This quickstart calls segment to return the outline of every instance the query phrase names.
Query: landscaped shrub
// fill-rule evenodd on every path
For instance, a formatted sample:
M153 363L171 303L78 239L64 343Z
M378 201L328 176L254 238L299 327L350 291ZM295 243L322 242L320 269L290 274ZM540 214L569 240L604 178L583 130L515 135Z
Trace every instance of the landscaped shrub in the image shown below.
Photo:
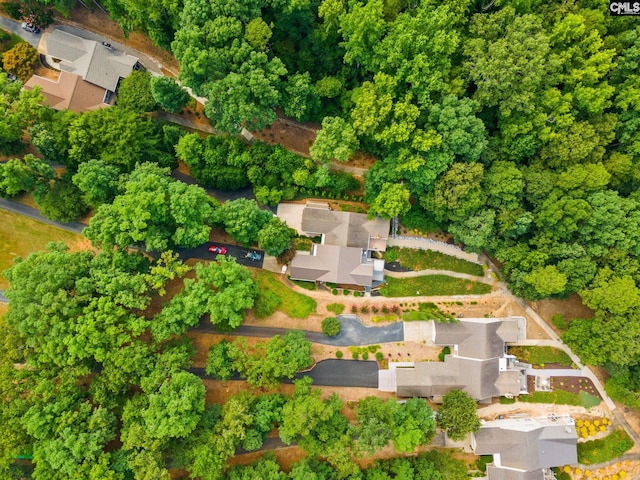
M324 334L330 337L334 337L340 333L341 325L339 320L335 317L326 317L322 322L322 330Z
M337 351L336 352L336 357L339 359L343 358L343 352L339 350Z
M381 361L384 359L384 356L382 352L376 352L375 356L376 360L380 362Z
M371 311L373 312L371 313L377 314L379 312L379 308L376 306L372 306Z
M332 288L332 294L334 295L338 295L339 291L338 293L338 289L334 288L333 290Z
M351 310L351 312L355 314L355 312L356 314L358 310L356 305L352 305Z
M614 430L611 434L604 438L590 441L582 443L578 443L578 462L582 464L591 464L608 462L622 455L628 450L632 448L634 444L632 440L624 430Z
M359 358L359 352L355 351L353 352L352 353L352 357L354 360L358 360Z
M360 312L363 313L368 313L369 311L369 307L367 305L363 305L362 307L361 305Z
M364 360L368 360L369 355L368 352L364 352L362 355L362 359Z
M331 303L326 306L327 310L337 315L341 314L344 310L345 309L345 305L340 303ZM355 307L355 306L351 308L353 312L353 308L357 308Z
M439 361L443 362L445 357L445 355L447 355L451 353L450 348L451 347L445 346L439 354L438 356L439 360Z

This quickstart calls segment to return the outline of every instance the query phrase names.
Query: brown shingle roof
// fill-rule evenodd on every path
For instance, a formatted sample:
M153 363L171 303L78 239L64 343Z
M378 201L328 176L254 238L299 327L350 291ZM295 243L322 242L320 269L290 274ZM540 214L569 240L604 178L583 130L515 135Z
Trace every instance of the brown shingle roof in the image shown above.
M57 81L34 75L25 83L24 88L30 90L37 86L41 87L47 105L55 109L60 110L68 109L77 112L81 112L109 106L103 102L105 93L105 89L84 81L80 76L70 73L62 71Z

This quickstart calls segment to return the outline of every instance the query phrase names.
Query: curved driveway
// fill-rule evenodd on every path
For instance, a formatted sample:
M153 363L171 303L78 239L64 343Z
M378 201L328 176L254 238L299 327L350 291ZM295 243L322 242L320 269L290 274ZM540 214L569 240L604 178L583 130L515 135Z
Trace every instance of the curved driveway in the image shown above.
M335 337L328 337L321 332L302 330L308 340L315 343L336 346L361 346L393 342L400 342L404 340L403 322L398 322L380 327L365 327L355 315L338 315L342 327L340 334ZM292 329L243 325L231 332L224 332L224 334L238 336L248 336L268 338L278 335L284 335ZM191 329L193 331L219 333L212 324L207 322Z

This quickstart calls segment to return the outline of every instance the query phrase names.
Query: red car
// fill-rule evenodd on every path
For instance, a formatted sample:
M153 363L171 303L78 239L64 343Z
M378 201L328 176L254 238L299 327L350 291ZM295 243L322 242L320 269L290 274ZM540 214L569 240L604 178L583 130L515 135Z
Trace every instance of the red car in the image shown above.
M213 245L208 248L209 252L223 255L227 253L227 251L226 247L222 246L219 246Z

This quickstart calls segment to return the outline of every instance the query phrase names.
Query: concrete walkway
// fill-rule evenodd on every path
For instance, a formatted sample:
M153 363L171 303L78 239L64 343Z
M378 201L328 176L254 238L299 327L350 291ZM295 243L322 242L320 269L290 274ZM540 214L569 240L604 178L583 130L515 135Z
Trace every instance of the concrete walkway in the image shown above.
M475 253L466 252L454 245L450 245L445 243L422 237L400 237L396 238L390 238L387 243L388 246L396 246L402 248L410 248L436 251L475 263L482 263L479 258L479 255Z
M392 271L385 269L385 276L396 278L413 278L428 275L443 275L492 285L496 284L495 280L489 277L481 277L473 275L456 272L445 270L426 269L417 271L401 272Z
M582 377L583 375L582 371L577 369L540 369L528 368L526 372L528 376L529 375L539 377Z

